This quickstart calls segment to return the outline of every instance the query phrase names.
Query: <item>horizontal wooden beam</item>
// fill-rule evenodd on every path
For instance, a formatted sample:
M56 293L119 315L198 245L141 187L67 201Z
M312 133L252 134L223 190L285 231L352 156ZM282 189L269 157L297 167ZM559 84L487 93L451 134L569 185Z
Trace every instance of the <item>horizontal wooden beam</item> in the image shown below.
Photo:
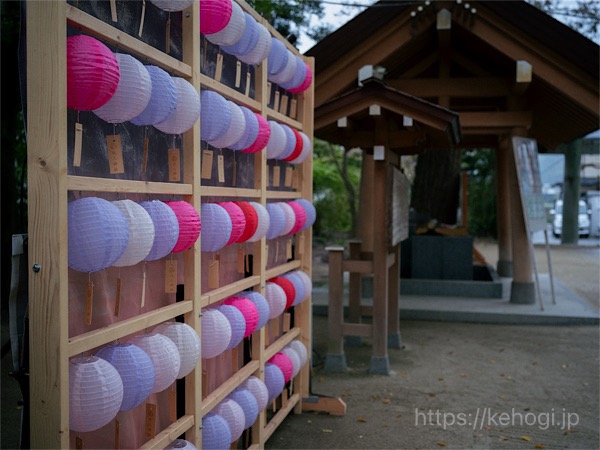
M185 415L171 424L152 439L146 442L139 447L141 449L150 449L165 448L172 442L188 430L191 429L195 422L193 415Z
M116 192L121 193L180 195L192 195L192 185L188 184L161 182L155 182L91 177L67 175L67 188L72 191Z
M342 263L342 270L346 272L355 273L363 273L367 274L373 272L373 261L357 260L344 260Z
M508 95L511 91L511 86L507 79L500 77L466 77L462 78L456 78L442 79L436 78L414 79L397 79L385 80L389 86L417 97L426 98L433 98L442 96L457 97L491 97Z
M202 401L202 417L208 413L213 409L233 391L237 387L245 380L256 372L260 366L258 360L252 360L243 367L234 373L232 376L213 391Z
M461 112L460 117L461 127L464 132L470 128L495 128L518 127L530 128L532 123L533 113L530 111L501 111L497 112Z

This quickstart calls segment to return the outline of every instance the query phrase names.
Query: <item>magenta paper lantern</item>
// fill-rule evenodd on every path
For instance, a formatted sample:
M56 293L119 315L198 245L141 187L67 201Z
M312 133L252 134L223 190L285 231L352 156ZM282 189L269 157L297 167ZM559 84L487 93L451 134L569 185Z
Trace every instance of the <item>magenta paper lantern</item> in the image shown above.
M291 207L294 213L295 217L295 222L293 227L290 233L294 234L300 231L304 226L306 222L307 218L305 209L299 204L293 201L287 203L289 207Z
M243 338L249 337L256 330L258 322L258 312L257 308L253 302L247 298L243 297L234 296L229 298L224 301L224 304L233 306L237 308L242 314L246 322L246 326Z
M238 295L247 298L254 303L257 309L258 313L258 322L255 330L257 330L265 326L269 319L270 313L270 309L269 304L264 296L258 292L254 291L243 291Z
M233 102L228 100L227 104L230 110L231 120L228 128L221 136L214 140L208 142L211 146L218 148L227 148L239 141L244 133L246 122L245 115L239 106Z
M120 77L119 65L115 56L106 45L94 38L84 35L76 35L67 38L67 108L85 111L98 109L109 101L117 90Z
M303 301L306 295L305 292L305 286L303 280L297 275L296 271L293 271L283 275L283 277L290 281L293 285L295 295L291 306L298 304Z
M302 139L302 149L300 153L296 158L289 161L292 164L299 164L303 162L311 155L312 151L312 144L310 139L304 132L299 132Z
M277 352L272 358L270 358L268 362L274 364L280 368L284 376L284 382L286 383L290 381L292 377L293 373L293 366L292 362L288 356L281 352Z
M296 61L295 69L294 74L292 78L286 82L280 83L280 86L287 90L289 89L298 88L303 82L306 77L306 69L307 67L303 60L299 56L295 55Z
M258 34L258 38L256 43L248 53L238 55L238 57L241 61L255 66L265 60L268 56L272 45L271 36L267 28L257 21L255 25L257 28Z
M227 421L221 416L212 412L205 415L202 419L202 448L204 449L225 450L230 448L232 433Z
M264 149L268 142L270 135L270 128L267 120L257 113L255 113L259 125L257 138L249 147L242 150L245 153L255 153L260 151Z
M209 143L218 139L228 130L231 120L231 111L225 98L218 93L207 89L202 89L200 95L201 99L200 103L201 131L201 139Z
M290 50L286 48L286 62L282 70L277 73L268 76L269 81L276 83L280 85L283 83L289 82L293 77L295 73L297 64L296 55Z
M296 377L302 367L301 360L299 354L292 348L288 346L282 349L281 352L289 358L292 364L293 368L292 378Z
M285 214L281 207L276 203L268 203L266 206L267 212L268 210L270 220L270 224L266 235L267 241L281 236L286 224L286 219Z
M244 411L238 403L231 399L226 398L219 403L212 411L214 413L219 415L224 418L227 422L231 431L231 442L237 441L241 436L244 430L245 420Z
M249 202L251 206L255 209L257 216L257 227L255 232L249 240L248 238L248 242L255 242L263 238L266 234L270 226L270 216L267 209L262 204L255 202Z
M129 239L129 230L127 221L119 208L108 201L97 197L86 197L68 203L68 266L82 272L95 272L112 266L123 254L127 248Z
M265 287L265 298L269 304L270 312L269 318L271 319L275 318L279 316L284 312L286 305L287 299L286 294L282 287L276 283L270 282L266 282Z
M248 108L243 106L239 106L244 116L245 122L245 127L242 134L241 138L235 143L230 145L229 148L233 150L242 150L250 146L257 139L259 130L259 123L255 113Z
M248 13L244 11L244 30L240 38L236 42L231 45L226 45L220 47L224 52L237 57L247 54L255 47L259 37L258 22Z
M225 209L230 218L232 225L230 236L226 244L226 245L230 245L238 241L244 232L246 225L246 221L244 213L238 205L231 201L227 202L217 202L217 204Z
M278 39L272 36L272 43L267 62L268 64L268 80L271 76L281 72L284 69L287 62L287 49L285 45Z
M269 394L268 397L268 403L270 403L278 397L281 393L285 385L285 380L284 375L280 367L274 364L267 362L265 365L264 373L265 383Z
M256 420L258 416L258 403L255 397L248 389L242 388L237 388L226 397L236 402L241 408L244 414L245 420L244 425L244 429L250 428Z
M152 83L149 72L143 64L133 57L127 54L117 53L116 58L119 65L120 78L117 89L108 102L93 111L99 117L107 122L115 124L131 120L139 115L144 111L150 100L152 92Z
M286 135L282 126L277 122L273 120L269 120L270 134L269 140L266 148L267 154L267 158L271 159L279 157L285 148L286 140Z
M174 212L177 218L179 226L179 234L177 242L171 252L182 252L192 247L199 237L201 229L201 222L198 213L192 205L184 201L170 201L165 202Z
M198 450L196 446L195 446L190 442L186 440L182 439L176 439L170 443L165 449L191 450Z
M174 135L181 134L191 129L197 121L200 115L200 96L192 84L183 78L177 77L172 77L177 89L177 102L174 108L164 121L154 124L154 127L165 133Z
M257 229L258 225L258 215L255 209L249 202L245 201L237 201L233 202L242 210L245 218L245 227L242 235L238 238L236 242L241 243L248 241L255 233Z
M285 161L288 162L295 159L301 154L303 146L303 141L302 137L298 131L294 129L292 129L292 131L295 137L295 146L293 150L290 155L289 155L284 158L282 154L281 158Z
M117 370L107 361L95 356L73 357L69 362L69 425L71 430L78 432L94 431L108 424L116 415L120 409L123 398L123 383Z
M306 221L301 231L305 230L313 225L316 219L316 210L313 204L308 200L302 198L294 200L294 201L301 205L305 209L306 215Z
M304 366L308 360L308 353L306 347L300 340L296 339L294 339L288 346L295 350L297 352L300 357L302 366Z
M94 355L105 360L109 363L119 372L123 385L123 399L119 411L129 411L144 402L151 392L155 379L154 366L148 354L138 347L130 343L123 344L114 344L106 346L101 349Z
M182 11L192 5L194 0L151 0L152 3L162 10L170 12L175 12Z
M168 205L161 201L154 200L152 201L145 201L138 203L144 208L151 218L154 225L155 234L153 244L151 250L143 261L152 261L160 259L168 255L174 249L179 237L179 222L175 213Z
M112 203L119 208L127 221L129 230L128 234L129 238L127 247L125 251L117 261L112 265L120 267L135 265L146 258L153 246L155 234L154 224L151 217L145 209L137 203L127 199L115 201Z
M276 204L281 208L284 214L285 219L285 223L283 228L281 232L281 236L287 235L291 232L295 225L296 220L296 216L291 206L286 202L277 202Z
M313 79L313 73L311 68L305 63L305 75L304 79L300 85L296 87L287 90L291 93L294 94L302 93L310 87Z
M243 9L234 1L232 1L232 11L230 19L226 26L221 30L212 34L206 34L205 36L208 41L216 45L225 46L231 46L240 40L244 32L246 22Z
M231 336L228 344L225 350L229 350L238 346L243 339L246 328L246 319L239 309L231 305L224 304L214 308L216 309L225 315L229 322L231 329Z
M205 35L214 34L224 29L229 22L232 14L232 0L202 0L200 3L200 31Z
M132 337L129 342L139 347L148 354L154 366L155 378L151 393L161 392L168 387L175 381L181 365L180 355L176 345L170 338L158 333L154 332L139 335Z
M224 352L227 348L231 339L232 331L230 323L226 316L221 312L214 308L209 308L202 311L201 322L201 338L202 346L201 357L204 359L210 359Z
M180 367L178 372L176 378L180 379L186 376L194 370L200 357L201 349L201 343L197 332L189 325L182 322L169 321L160 324L152 330L156 333L159 333L171 339L176 346L180 357Z
M213 252L222 249L229 241L233 230L233 226L231 218L227 211L220 205L216 203L203 203L201 206L201 214L204 227L201 238L201 250L204 252Z
M263 381L259 378L253 375L249 377L242 383L241 388L246 389L254 396L257 402L259 412L264 410L268 403L268 395L269 395L267 387Z
M178 98L178 91L174 79L166 71L159 67L148 65L146 67L150 76L152 84L152 88L150 100L148 104L141 114L131 119L130 122L138 126L153 125L163 121L175 110Z

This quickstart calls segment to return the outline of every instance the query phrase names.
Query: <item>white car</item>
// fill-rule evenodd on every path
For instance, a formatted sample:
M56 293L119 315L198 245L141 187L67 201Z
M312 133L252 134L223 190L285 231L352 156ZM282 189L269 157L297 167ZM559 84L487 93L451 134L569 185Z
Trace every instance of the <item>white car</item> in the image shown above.
M585 201L581 200L579 201L578 222L578 226L579 236L585 237L589 237L590 233L590 212ZM549 212L553 215L552 226L552 231L555 237L559 237L562 233L562 218L563 200L557 200L554 208Z

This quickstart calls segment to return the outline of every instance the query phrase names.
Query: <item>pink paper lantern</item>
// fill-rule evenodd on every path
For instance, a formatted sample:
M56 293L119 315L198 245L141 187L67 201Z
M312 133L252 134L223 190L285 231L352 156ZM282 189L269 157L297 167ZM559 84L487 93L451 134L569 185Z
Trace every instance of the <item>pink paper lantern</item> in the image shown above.
M258 314L258 323L256 327L257 330L265 326L269 319L270 313L270 309L269 304L266 299L261 293L254 291L243 291L238 295L247 298L254 303L257 308Z
M245 218L245 227L242 235L238 238L236 242L241 243L248 241L255 233L257 229L258 225L258 215L255 209L249 202L245 201L237 201L233 202L242 210Z
M155 372L155 381L151 392L155 393L163 391L174 382L179 372L181 364L180 354L176 345L170 338L161 334L153 332L154 333L147 333L135 336L130 339L130 343L136 345L146 352L152 361Z
M216 45L222 45L229 46L234 44L239 41L242 36L243 35L246 23L243 9L234 1L232 1L232 13L229 21L223 29L213 34L205 34L206 39L210 42Z
M179 379L183 378L194 370L200 357L201 349L201 344L200 339L196 331L189 325L182 322L169 321L160 324L154 328L154 332L162 334L172 340L176 346L180 356L180 368L175 378Z
M257 137L253 144L248 147L242 151L246 153L255 153L260 151L264 149L268 142L270 135L270 128L267 120L257 113L255 113L257 119L259 124L259 128Z
M177 89L177 101L174 108L164 120L158 123L153 126L164 133L176 135L181 134L191 129L198 120L200 113L200 97L194 86L188 81L179 77L172 77Z
M299 355L293 348L289 347L284 347L281 351L281 353L285 354L290 360L292 364L293 368L292 378L295 378L297 374L298 374L302 367L301 360Z
M226 398L219 403L212 411L212 412L221 416L227 421L231 431L231 442L237 441L241 436L244 430L245 420L244 411L238 403L231 399Z
M238 346L243 339L246 328L246 320L240 310L234 306L225 304L218 306L215 308L225 315L230 324L231 330L231 337L225 350L229 350Z
M212 252L220 250L229 242L233 227L231 217L225 209L220 205L216 203L203 203L201 206L201 213L204 226L201 238L201 250L204 252Z
M274 283L280 286L284 291L286 299L285 310L292 306L296 295L294 286L292 282L288 279L284 277L278 276L280 277L275 277L268 280L269 282Z
M272 358L270 358L268 362L277 365L281 370L284 376L285 384L291 380L293 373L293 366L292 362L288 356L281 352L277 352Z
M264 373L265 381L269 395L268 396L268 403L270 403L278 397L281 393L285 385L285 380L284 375L280 367L274 364L267 362L265 365Z
M202 0L200 3L200 32L206 35L216 33L224 29L229 22L232 14L232 0Z
M312 144L310 139L305 133L301 132L300 133L303 142L302 149L300 153L297 158L289 161L292 164L299 164L303 162L311 155L312 151Z
M311 68L305 63L305 77L301 84L298 86L294 88L288 89L288 92L295 94L301 93L308 89L310 86L312 82L313 78L313 73Z
M255 209L257 216L257 227L255 232L252 237L248 239L248 242L255 242L261 239L266 235L268 230L270 226L270 217L268 211L262 204L255 202L249 202L251 206Z
M296 143L294 148L291 154L283 159L285 161L291 161L297 158L301 154L303 147L303 141L302 137L299 132L294 129L292 129L293 135L294 133Z
M296 220L296 216L291 206L286 202L277 202L276 204L280 207L283 212L284 216L284 226L281 232L280 236L284 236L290 234L295 225Z
M287 203L292 209L294 213L295 217L295 222L293 228L289 233L294 234L300 231L304 226L306 222L307 218L305 209L299 204L293 201Z
M224 352L227 348L231 339L232 329L229 321L223 313L214 308L202 309L201 324L201 340L202 344L201 355L202 359L209 359L215 357Z
M86 111L98 109L109 101L117 90L120 77L119 65L115 56L106 45L94 38L84 35L76 35L67 38L67 107L82 111Z
M246 322L246 327L243 338L245 338L251 335L255 331L258 324L258 311L256 305L250 300L244 297L233 296L229 298L224 301L224 304L233 306L237 308L242 314Z
M269 305L270 311L269 319L275 318L279 316L284 312L287 300L286 294L282 287L278 284L271 282L267 282L265 285L265 297Z
M229 239L225 245L230 245L236 242L240 239L244 232L246 225L246 221L244 213L242 209L235 203L231 201L227 202L218 202L216 203L226 210L230 217L232 225L232 228Z
M182 252L192 247L199 237L201 229L201 222L198 213L192 205L184 201L170 201L165 202L174 212L177 217L179 225L179 234L177 242L171 252Z
M267 387L263 381L259 378L255 376L250 376L242 383L241 388L246 389L254 396L257 402L259 412L264 410L268 403L268 395L269 395Z

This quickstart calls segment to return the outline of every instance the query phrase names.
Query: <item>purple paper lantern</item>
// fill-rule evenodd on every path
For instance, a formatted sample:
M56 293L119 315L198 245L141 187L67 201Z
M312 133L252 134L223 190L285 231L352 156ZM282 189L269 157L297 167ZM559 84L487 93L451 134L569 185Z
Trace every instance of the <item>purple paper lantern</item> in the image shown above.
M298 203L305 209L306 215L306 221L304 225L300 231L304 231L313 225L316 219L316 210L313 204L308 200L302 198L293 200Z
M298 270L294 272L296 276L297 276L303 281L304 285L304 298L302 298L299 302L299 303L305 300L311 295L312 289L312 282L309 276L304 272L300 270ZM298 303L294 303L294 307L296 304Z
M289 382L292 378L293 374L293 366L292 362L288 356L281 352L277 352L274 356L270 358L268 362L275 365L280 368L283 374L285 383Z
M226 397L236 402L241 408L244 414L245 420L244 425L244 429L248 429L253 425L257 418L259 410L258 409L258 403L255 397L248 389L242 388L237 388Z
M151 218L154 225L155 232L153 244L151 250L143 261L152 261L160 259L168 255L174 249L179 237L179 221L173 209L163 202L156 200L151 201L144 201L139 203L148 213Z
M243 291L238 295L247 298L254 303L257 309L258 313L258 322L256 328L257 330L265 326L269 319L270 315L270 309L269 304L264 296L258 292L254 291Z
M231 46L241 39L245 28L245 18L243 9L234 1L232 1L232 11L230 19L226 26L221 30L215 33L205 35L206 39L213 44L223 46Z
M279 157L285 149L286 141L286 135L282 126L277 122L273 120L269 120L270 134L269 140L266 148L267 154L267 158L271 159Z
M238 345L243 340L246 327L246 321L240 310L234 306L223 304L215 308L223 314L228 319L231 329L231 336L228 344L225 350L230 350Z
M289 92L293 94L297 94L303 92L309 88L312 83L313 77L313 73L311 68L305 63L305 75L304 79L301 84L296 87L295 87L288 89L288 93Z
M267 387L263 381L259 378L255 376L251 376L244 381L240 387L249 391L255 398L257 402L259 412L264 410L268 403L268 391Z
M228 128L221 136L214 140L207 143L217 148L227 148L239 141L244 133L246 124L246 118L241 108L233 102L228 100L227 104L230 110L231 120Z
M303 280L297 275L296 271L294 271L283 275L283 277L289 280L293 284L294 288L295 294L293 302L291 306L298 304L303 301L306 296L305 291L305 286Z
M221 312L214 308L209 308L202 311L201 322L201 338L202 346L201 357L204 359L210 359L220 354L226 350L231 340L232 331L230 323L226 316Z
M169 321L160 324L152 330L156 333L159 333L171 339L176 346L180 357L180 367L178 372L176 378L180 379L186 376L194 370L200 357L201 349L201 344L200 339L196 331L189 325L182 322Z
M284 147L278 156L278 159L284 159L290 156L294 151L296 147L297 141L296 136L292 128L285 124L281 124L282 127L285 134L285 142Z
M284 214L285 219L284 226L281 232L282 236L290 234L294 228L296 221L296 215L294 211L290 205L286 202L277 202L276 204L281 208Z
M253 50L259 38L259 33L258 22L248 13L244 11L244 30L240 38L232 45L225 45L221 47L224 52L237 57L247 54Z
M231 430L226 420L221 416L212 412L206 414L202 419L202 449L209 449L220 450L229 449L232 441L232 435Z
M112 202L119 208L123 214L128 224L129 234L128 244L125 251L117 261L112 265L120 267L135 265L146 258L153 246L155 234L154 224L151 217L145 209L137 203L127 199Z
M267 62L268 64L268 78L270 81L272 75L279 73L284 69L287 62L287 49L285 45L277 38L273 37L270 51Z
M231 431L231 442L237 441L241 436L244 430L245 420L244 412L240 405L232 399L226 398L219 403L212 411L214 413L219 415L224 418L227 422Z
M264 375L264 382L267 388L268 392L268 403L270 403L274 400L280 395L283 390L285 383L284 375L281 369L276 365L268 362L265 364Z
M192 84L188 81L179 77L172 77L177 89L177 102L175 107L167 117L161 122L154 124L154 127L165 133L174 135L181 134L191 129L197 121L200 115L200 97Z
M228 130L231 120L231 111L225 98L218 93L207 89L203 89L200 94L201 100L200 99L201 135L201 139L209 143L218 139Z
M289 82L293 77L295 73L296 69L296 62L297 64L296 55L292 51L286 48L286 62L282 70L277 73L268 76L269 81L276 83L280 85L283 83Z
M282 287L275 283L271 282L266 282L265 287L265 298L269 304L270 312L269 318L272 319L277 317L281 315L285 309L287 301L286 294Z
M294 74L292 78L286 82L280 83L280 86L287 90L297 88L303 83L307 75L307 66L304 62L300 57L296 55L296 62Z
M265 236L270 226L270 216L267 209L259 203L255 202L249 202L255 210L257 214L257 227L255 233L248 240L248 242L255 242L261 239Z
M129 231L127 221L120 209L107 200L95 197L86 197L68 203L68 266L82 272L95 272L111 266L120 258L127 248L129 237Z
M201 250L205 252L212 252L220 250L229 242L232 232L233 226L230 215L223 207L216 203L203 203L201 206L201 215L204 226L201 237Z
M246 326L243 338L249 337L256 330L258 322L258 311L254 303L250 300L244 297L233 296L225 300L224 304L233 306L237 308L242 314L245 320Z
M153 125L163 121L173 112L177 104L178 93L177 92L177 87L173 79L166 71L159 67L148 65L146 67L150 76L152 84L152 88L150 100L148 104L141 114L131 119L130 122L138 126L149 125Z
M259 131L259 123L255 113L246 107L240 105L240 108L244 116L245 123L245 127L242 134L241 138L235 143L230 145L229 148L233 150L242 150L250 146L257 139Z
M257 32L258 30L258 38L253 48L247 53L238 55L238 57L241 61L252 65L256 65L262 62L268 57L272 43L271 36L267 28L260 23L256 22Z
M160 9L170 12L175 12L182 11L192 5L194 0L151 0L152 3L156 5Z
M138 347L130 343L123 344L111 344L101 349L94 355L105 360L113 366L118 372L121 378L123 385L123 399L119 411L129 411L144 402L151 392L155 379L154 366L148 354Z
M299 132L302 139L302 149L300 153L296 158L289 161L292 164L300 164L306 160L310 156L312 152L312 143L309 137L303 132Z
M136 345L146 352L152 361L155 373L155 380L152 388L151 393L161 392L168 387L175 381L181 365L180 355L176 345L171 339L161 334L152 332L135 336L130 339L130 343Z
M196 446L195 446L190 442L186 440L182 439L176 439L170 443L165 449L191 450L198 450Z
M267 212L268 210L270 220L270 224L266 235L267 241L281 236L285 225L286 218L284 212L281 208L277 203L268 203L266 206Z
M232 226L230 236L226 244L226 245L230 245L238 241L243 234L246 226L246 219L244 213L240 207L234 202L230 201L228 202L217 202L218 205L225 209L230 218Z

